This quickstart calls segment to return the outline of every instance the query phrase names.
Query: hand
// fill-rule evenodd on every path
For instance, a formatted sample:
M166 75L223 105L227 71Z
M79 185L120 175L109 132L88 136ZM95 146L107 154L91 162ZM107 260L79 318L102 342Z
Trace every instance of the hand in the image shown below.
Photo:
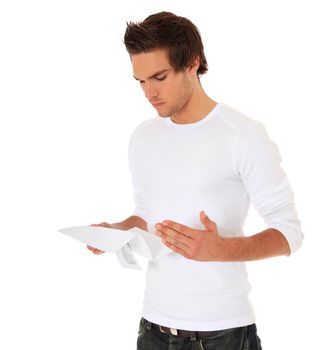
M224 247L223 243L224 239L219 235L216 223L210 220L203 210L200 214L200 220L206 229L202 230L194 229L190 227L168 220L156 224L155 227L157 230L155 233L162 238L163 243L171 249L189 259L200 261L224 261L223 257Z
M91 224L90 226L102 227L117 228L115 224L110 224L106 222L103 222L99 224ZM103 251L99 249L92 247L88 245L87 244L87 248L95 254L98 255L102 254L106 251Z

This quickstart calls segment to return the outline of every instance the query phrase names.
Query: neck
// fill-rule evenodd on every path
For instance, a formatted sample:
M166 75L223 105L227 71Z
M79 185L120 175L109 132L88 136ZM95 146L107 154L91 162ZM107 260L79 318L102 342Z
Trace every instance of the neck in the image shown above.
M206 95L199 82L197 87L196 85L191 95L185 105L178 112L171 116L171 120L175 123L182 124L188 124L196 122L204 118L217 104L216 102Z

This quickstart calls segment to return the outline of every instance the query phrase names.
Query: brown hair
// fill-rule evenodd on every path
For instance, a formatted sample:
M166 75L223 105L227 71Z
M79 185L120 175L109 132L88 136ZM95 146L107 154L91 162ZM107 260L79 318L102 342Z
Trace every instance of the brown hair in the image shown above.
M133 55L154 50L160 48L168 50L168 55L169 61L175 72L180 72L185 70L193 61L196 57L200 57L200 65L197 71L197 76L201 75L207 72L208 68L201 37L198 29L191 21L186 18L178 16L170 12L160 12L149 16L143 21L139 23L127 22L127 26L124 37L124 43L129 54Z

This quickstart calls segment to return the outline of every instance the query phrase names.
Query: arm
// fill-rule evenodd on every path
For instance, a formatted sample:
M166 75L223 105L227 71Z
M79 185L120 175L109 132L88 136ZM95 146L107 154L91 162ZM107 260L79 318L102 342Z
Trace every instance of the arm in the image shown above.
M222 261L250 261L268 258L276 256L285 255L289 256L291 253L288 242L281 232L275 229L270 228L261 232L248 237L223 238L224 250L224 256Z
M148 231L147 223L142 218L138 216L133 215L121 222L111 224L112 227L124 230L128 230L132 228L137 227L146 231Z
M128 230L132 228L137 227L142 229L146 231L148 231L147 224L142 218L138 216L133 215L121 222L115 223L110 224L106 222L103 222L99 224L93 224L90 226L96 226L114 228L124 230ZM105 252L101 250L87 245L87 248L95 254L99 255L100 254L104 253Z
M207 218L204 214L200 214L200 220L207 227L205 231L195 230L183 225L167 220L155 226L157 235L162 237L164 243L176 252L188 258L201 261L246 261L262 259L275 256L284 255L288 256L295 252L302 245L303 235L294 205L294 196L287 177L280 165L281 159L278 148L269 138L261 124L257 124L239 134L235 149L235 172L244 186L245 191L256 209L263 218L267 225L267 229L251 236L221 237L218 232L215 222Z
M253 205L267 225L266 230L255 235L247 237L245 247L255 249L256 245L265 244L258 250L266 250L260 252L256 251L259 256L264 255L271 256L284 254L289 255L298 250L302 243L303 239L303 235L295 207L294 199L294 195L287 176L281 166L281 158L278 146L269 138L265 128L262 124L257 122L240 132L235 145L235 171L243 182L245 191ZM289 248L286 253L283 244L282 235L286 238Z
M171 249L189 259L200 261L218 261L222 262L243 261L249 261L267 258L282 255L290 255L291 251L287 240L281 232L275 229L270 228L249 237L224 237L220 236L216 223L210 219L204 212L200 212L200 217L201 223L205 226L205 230L199 230L168 220L162 222L155 225L157 235L161 237L164 243Z

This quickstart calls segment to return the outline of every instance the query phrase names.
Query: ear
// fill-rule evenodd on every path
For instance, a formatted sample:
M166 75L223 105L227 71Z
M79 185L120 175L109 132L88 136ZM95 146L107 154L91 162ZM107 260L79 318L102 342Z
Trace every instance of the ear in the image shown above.
M195 75L197 74L197 71L200 65L200 57L198 56L196 56L192 61L190 65L188 67L189 73Z

